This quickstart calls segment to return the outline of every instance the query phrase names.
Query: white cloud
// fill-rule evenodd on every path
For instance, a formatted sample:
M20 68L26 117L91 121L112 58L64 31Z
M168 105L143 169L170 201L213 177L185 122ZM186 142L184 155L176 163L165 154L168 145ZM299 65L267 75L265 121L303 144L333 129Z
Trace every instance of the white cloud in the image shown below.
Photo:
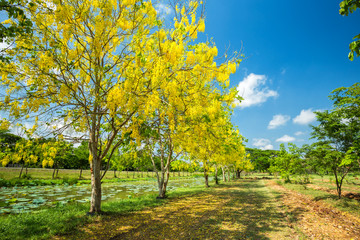
M285 75L286 73L286 69L284 68L282 68L281 73L281 75Z
M0 42L0 50L3 49L7 48L8 47L10 46L8 44L4 42Z
M283 143L291 142L295 141L295 138L287 135L286 135L282 136L283 137L277 139L276 142L285 142Z
M160 17L166 17L166 16L171 14L172 12L171 8L165 4L161 3L157 4L156 3L155 10L156 10L158 15L160 15Z
M269 122L268 129L274 129L278 127L278 126L285 125L287 121L291 120L290 119L290 116L284 115L278 114L280 115L274 115L272 120Z
M10 47L10 46L5 40L4 42L0 42L0 51L2 50L6 50L5 49Z
M269 139L260 138L260 139L255 138L254 140L253 138L253 146L260 148L262 150L272 150L274 148Z
M265 85L267 79L265 75L257 75L253 73L251 73L251 74L245 77L239 84L237 88L238 91L240 96L244 98L244 99L240 104L236 99L236 105L241 107L242 108L249 107L254 105L258 105L262 103L267 101L268 98L272 97L276 97L279 95L276 91L268 89L268 88L263 86Z
M299 136L305 134L304 132L299 131L294 134L297 136Z
M297 124L305 125L310 123L316 120L316 116L312 109L307 109L309 110L301 110L301 113L293 119L293 122Z

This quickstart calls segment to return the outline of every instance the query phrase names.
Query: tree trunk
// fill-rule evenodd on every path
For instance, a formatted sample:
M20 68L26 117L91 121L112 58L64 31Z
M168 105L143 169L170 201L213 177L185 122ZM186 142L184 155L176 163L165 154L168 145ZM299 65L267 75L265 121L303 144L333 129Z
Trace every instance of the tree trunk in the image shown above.
M58 176L59 168L57 168L56 174L56 178L58 178Z
M218 169L216 165L215 166L215 184L218 185L219 184L218 175Z
M82 167L80 170L80 174L79 179L82 179Z
M236 178L239 179L241 178L241 172L243 172L237 169L236 172Z
M225 169L224 167L220 167L222 168L222 172L223 182L226 182Z
M160 172L160 176L158 176L159 174L157 174L158 182L159 194L158 199L162 199L166 198L166 190L170 174L170 172L166 170L161 172Z
M208 174L205 167L204 168L204 173L205 183L205 187L209 187L208 176Z
M20 179L23 171L24 165L23 163L19 176Z
M94 156L92 160L91 169L91 189L92 187L91 195L90 210L90 214L99 213L101 212L101 178L100 171L101 163L100 159L95 158L94 154L93 156Z
M228 180L229 182L230 180L230 172L229 168L227 168Z
M56 168L54 164L53 174L52 175L52 179L55 179L55 174Z

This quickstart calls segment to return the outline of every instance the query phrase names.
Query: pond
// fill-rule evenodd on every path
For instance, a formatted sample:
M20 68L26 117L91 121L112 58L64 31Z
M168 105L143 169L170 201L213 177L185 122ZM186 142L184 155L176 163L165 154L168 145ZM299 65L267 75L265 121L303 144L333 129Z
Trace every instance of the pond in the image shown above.
M34 211L44 206L56 206L68 203L69 202L76 202L85 203L90 201L91 188L90 184L74 185L68 185L47 186L33 186L0 188L0 214L11 213L22 213ZM106 183L102 184L102 200L106 201L111 200L123 199L135 197L151 193L157 193L157 180L150 180L148 181L125 182L111 183ZM189 179L170 179L168 184L167 191L170 191L180 187L189 187L203 184L203 178L191 178Z

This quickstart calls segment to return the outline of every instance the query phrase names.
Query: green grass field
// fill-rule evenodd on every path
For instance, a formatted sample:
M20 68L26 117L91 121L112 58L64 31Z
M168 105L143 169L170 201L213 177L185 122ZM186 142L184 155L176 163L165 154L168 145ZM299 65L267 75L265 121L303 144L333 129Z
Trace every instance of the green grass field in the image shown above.
M243 174L241 179L223 183L217 186L212 181L210 189L200 186L181 188L168 192L168 198L164 200L158 200L154 194L102 203L102 209L105 214L99 216L91 217L86 214L89 209L89 203L77 203L61 204L51 207L46 207L31 213L0 215L0 239L107 239L111 237L119 239L141 239L147 236L151 236L155 239L215 239L284 239L357 239L360 234L360 200L343 197L340 201L333 192L335 187L332 176L319 177L311 174L311 183L307 184L284 183L280 178L263 173ZM360 182L357 174L350 174L344 183L343 190L349 192L360 194ZM28 173L33 179L38 178L43 181L51 181L52 169L29 169ZM13 179L18 177L19 169L0 168L0 177L9 180ZM78 177L79 170L59 170L59 177L66 178L74 178ZM140 181L142 173L136 173L134 180L131 173L127 179L126 172L116 174L125 181ZM108 172L107 182L115 179L112 172ZM84 171L84 177L89 183L89 171ZM150 173L143 173L144 178L151 177Z
M27 175L25 169L23 169L23 173L21 178L19 178L19 174L22 168L8 168L0 167L0 186L10 187L15 186L49 185L64 184L64 183L71 184L82 183L86 184L90 183L90 170L83 170L80 178L80 170L70 169L60 169L56 178L52 179L54 169L40 168L28 168ZM142 180L156 179L156 176L154 172L122 171L123 172L115 171L108 171L102 181L105 182L137 181ZM202 175L202 173L174 172L171 173L171 178L177 179L193 177Z
M146 172L134 171L136 172L128 171L130 172L124 171L120 171L122 172L116 171L116 172L109 170L105 175L104 179L125 178L138 178L151 177L155 177L154 172ZM32 179L52 179L54 169L42 168L28 168L28 175L30 175ZM19 177L19 174L22 168L10 168L0 167L0 178L7 180ZM58 172L58 178L62 179L63 178L79 178L81 170L71 169L60 169ZM191 174L187 172L175 172L171 173L171 177L177 177L188 176ZM90 170L82 170L81 179L90 180ZM25 167L23 170L23 174L25 174Z

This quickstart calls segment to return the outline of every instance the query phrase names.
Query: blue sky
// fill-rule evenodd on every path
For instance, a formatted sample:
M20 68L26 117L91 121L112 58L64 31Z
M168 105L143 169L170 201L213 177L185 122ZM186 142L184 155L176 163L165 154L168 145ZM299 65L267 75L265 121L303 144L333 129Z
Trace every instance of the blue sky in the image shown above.
M341 1L335 0L301 1L275 0L270 1L260 0L207 0L206 5L206 28L205 33L208 38L213 38L221 54L229 46L230 52L242 49L246 58L240 65L238 71L231 78L231 86L236 86L245 99L235 110L232 120L248 141L247 146L265 149L279 149L280 143L292 142L299 146L309 142L311 129L308 124L317 124L312 111L318 110L331 109L332 103L328 98L329 93L336 88L343 86L349 86L360 80L360 57L351 62L347 57L348 53L348 46L354 36L360 33L360 10L347 17L339 16L339 5Z
M248 139L247 146L265 149L279 149L280 143L293 142L299 146L309 142L311 129L308 124L317 124L312 111L318 110L331 109L332 103L328 98L329 93L336 88L343 86L349 86L360 80L360 58L350 61L347 57L349 51L348 46L354 36L360 33L360 10L346 17L339 15L339 6L340 0L295 1L283 0L206 0L206 28L204 34L199 35L199 41L213 38L221 55L229 47L229 53L242 50L245 58L239 67L237 73L231 76L231 86L236 87L245 100L236 107L232 120L238 127L244 137ZM168 15L170 10L165 8L160 9L161 4L157 7L161 14Z

